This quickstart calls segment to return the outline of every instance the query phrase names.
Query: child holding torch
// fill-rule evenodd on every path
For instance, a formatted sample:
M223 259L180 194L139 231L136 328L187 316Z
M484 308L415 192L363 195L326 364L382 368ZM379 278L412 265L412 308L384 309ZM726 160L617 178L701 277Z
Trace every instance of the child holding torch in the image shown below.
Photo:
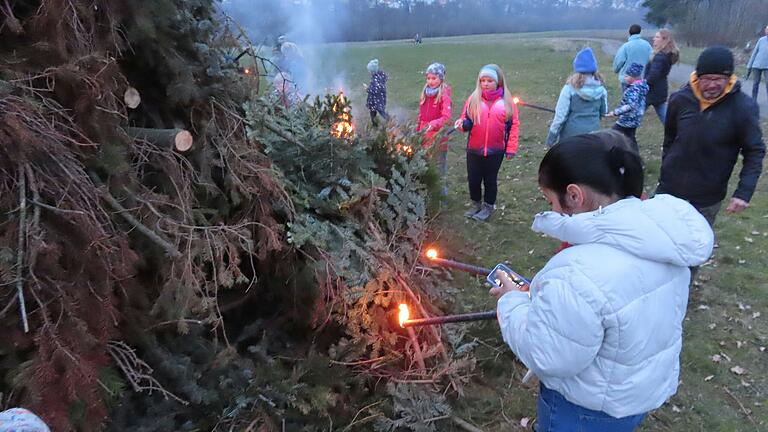
M436 134L441 130L446 123L450 122L452 112L451 97L451 88L445 81L445 66L439 63L431 63L425 72L426 82L421 95L417 131L425 131L424 147L429 148L434 144ZM446 182L447 166L448 136L442 138L438 144L437 155L438 167L443 181L442 195L447 197L447 186Z
M649 411L657 408L676 392L678 386L683 320L686 312L691 266L702 265L712 253L714 235L706 220L686 201L663 194L642 202L643 170L640 157L628 147L627 138L612 131L570 137L548 150L539 167L539 186L553 209L535 216L532 229L573 245L556 254L531 281L530 293L522 292L517 284L497 272L502 287L490 290L498 298L497 313L503 338L523 363L540 378L537 431L634 431Z
M478 220L485 221L489 219L494 211L497 193L497 177L505 155L509 160L516 154L518 147L519 125L518 112L511 93L507 87L503 72L500 67L494 64L483 66L478 75L476 88L465 103L461 118L455 121L454 127L460 131L469 132L467 147L467 169L471 206L464 216ZM484 196L482 189L483 185L485 189Z

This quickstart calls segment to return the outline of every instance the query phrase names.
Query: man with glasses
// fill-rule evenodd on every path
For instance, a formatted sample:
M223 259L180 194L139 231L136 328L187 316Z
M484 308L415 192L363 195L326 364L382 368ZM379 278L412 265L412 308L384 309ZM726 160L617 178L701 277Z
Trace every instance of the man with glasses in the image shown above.
M703 51L691 76L689 83L670 97L664 137L661 169L657 194L666 193L689 201L707 220L712 225L727 193L728 182L740 154L744 157L738 184L726 209L727 213L739 213L748 207L762 169L763 160L766 150L759 123L759 109L755 101L741 91L741 85L734 73L734 57L730 50L723 46L714 46Z

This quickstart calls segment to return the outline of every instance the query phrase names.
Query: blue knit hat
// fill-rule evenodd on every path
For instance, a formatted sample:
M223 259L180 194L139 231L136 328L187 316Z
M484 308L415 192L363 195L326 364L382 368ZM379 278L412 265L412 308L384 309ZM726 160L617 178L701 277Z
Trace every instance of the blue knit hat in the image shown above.
M635 62L630 65L625 71L625 75L635 78L640 77L642 74L644 66L640 64Z
M445 78L445 76L446 70L444 65L440 63L433 63L428 66L428 67L425 72L425 74L432 74L437 75L440 79L442 82Z
M375 73L379 71L379 60L377 59L373 59L368 62L367 66L367 70L371 73Z
M497 73L495 69L489 65L487 65L482 67L479 74L479 78L486 77L490 78L497 82L499 81L499 78Z
M573 68L575 72L588 74L597 72L598 69L597 60L591 48L590 47L586 47L579 51L573 61Z

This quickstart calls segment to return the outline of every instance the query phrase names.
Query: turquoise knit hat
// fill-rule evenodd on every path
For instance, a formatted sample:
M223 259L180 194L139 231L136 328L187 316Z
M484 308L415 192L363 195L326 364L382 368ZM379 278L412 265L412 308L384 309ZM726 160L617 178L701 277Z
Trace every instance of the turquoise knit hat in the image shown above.
M373 59L368 62L367 66L367 70L372 74L378 72L380 68L379 65L379 60L377 59Z

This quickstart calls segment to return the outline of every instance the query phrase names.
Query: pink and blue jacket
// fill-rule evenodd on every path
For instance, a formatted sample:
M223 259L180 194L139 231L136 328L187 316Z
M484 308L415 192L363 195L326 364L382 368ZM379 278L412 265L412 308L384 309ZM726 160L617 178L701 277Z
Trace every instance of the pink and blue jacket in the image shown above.
M503 154L512 155L517 153L519 138L519 120L517 107L513 105L513 114L511 120L511 126L507 132L506 124L507 120L504 102L502 97L497 97L492 100L483 99L480 109L480 121L476 124L467 116L470 99L465 102L461 118L463 130L469 132L467 151L484 156L495 154Z

